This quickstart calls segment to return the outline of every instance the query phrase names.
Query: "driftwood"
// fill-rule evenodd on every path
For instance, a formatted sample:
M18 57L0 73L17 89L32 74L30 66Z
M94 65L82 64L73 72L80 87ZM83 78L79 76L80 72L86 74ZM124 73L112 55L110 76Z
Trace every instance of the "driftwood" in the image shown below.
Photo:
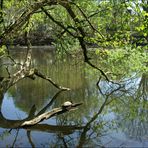
M48 112L46 112L40 115L35 117L36 118L30 119L32 120L24 121L20 126L20 127L27 126L31 126L36 124L44 120L46 120L52 117L66 112L69 111L76 109L78 109L75 107L82 105L82 103L75 103L70 106L64 107L55 108L52 110Z
M82 103L75 103L70 106L66 107L62 107L62 106L58 108L55 108L48 112L40 113L42 114L37 113L37 114L31 117L32 116L28 116L27 118L21 120L17 120L7 119L3 116L2 112L0 110L0 127L5 128L15 129L18 128L29 128L33 126L37 126L38 124L39 123L43 121L44 120L46 120L54 116L56 116L67 112L70 111L77 109L78 106L82 105ZM2 103L1 101L0 104Z

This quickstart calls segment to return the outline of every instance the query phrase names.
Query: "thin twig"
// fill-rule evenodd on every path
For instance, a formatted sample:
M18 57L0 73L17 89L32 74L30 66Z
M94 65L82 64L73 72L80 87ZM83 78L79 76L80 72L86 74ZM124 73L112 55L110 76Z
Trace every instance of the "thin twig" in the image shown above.
M8 66L6 66L6 70L8 74L9 79L11 76L11 74L9 70Z
M92 29L101 35L101 36L104 40L106 38L95 28L89 20L88 18L82 9L82 8L79 7L76 3L72 2L71 3L73 4L77 7L82 14L83 16L86 20ZM79 20L79 22L80 22L80 21Z
M76 37L73 33L68 30L69 27L65 27L62 23L54 19L50 13L48 11L42 7L41 6L41 10L46 14L47 17L48 15L48 19L49 18L59 26L62 28L68 33L75 38Z

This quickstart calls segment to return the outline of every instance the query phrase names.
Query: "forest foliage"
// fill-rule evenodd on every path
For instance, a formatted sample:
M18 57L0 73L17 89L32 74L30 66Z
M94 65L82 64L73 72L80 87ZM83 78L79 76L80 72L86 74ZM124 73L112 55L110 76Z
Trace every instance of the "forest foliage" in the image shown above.
M46 41L47 44L54 45L60 51L65 51L69 52L73 50L77 50L81 47L84 54L85 61L89 61L89 58L87 54L89 48L92 47L96 49L95 54L100 58L102 62L110 61L114 61L115 64L117 60L125 63L134 69L140 69L145 71L147 66L147 59L148 25L148 2L144 0L75 0L24 0L20 1L12 0L7 1L5 0L1 0L0 23L0 44L1 46L0 51L1 55L5 53L5 45L14 45L16 40L19 42L15 44L21 44L22 41L16 39L23 39L25 32L28 32L31 39L32 35L35 41L39 38L44 39L44 38L51 39ZM85 47L83 46L85 43Z

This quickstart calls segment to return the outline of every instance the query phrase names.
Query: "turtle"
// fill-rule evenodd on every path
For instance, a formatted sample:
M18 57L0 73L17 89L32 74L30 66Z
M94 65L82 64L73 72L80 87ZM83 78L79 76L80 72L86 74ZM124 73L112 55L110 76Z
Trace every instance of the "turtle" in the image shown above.
M67 109L72 106L72 102L68 101L67 101L63 103L62 108Z

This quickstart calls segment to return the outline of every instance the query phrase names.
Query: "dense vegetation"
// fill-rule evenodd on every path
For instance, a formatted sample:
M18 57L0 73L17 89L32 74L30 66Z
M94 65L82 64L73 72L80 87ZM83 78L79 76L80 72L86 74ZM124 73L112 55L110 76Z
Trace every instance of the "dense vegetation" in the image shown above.
M103 147L109 147L111 140L105 137L106 142L101 143L101 138L109 133L109 138L111 132L118 137L120 135L123 141L119 146L120 139L115 139L112 148L117 143L116 147L127 147L126 139L122 137L124 132L128 140L133 139L136 146L138 140L133 138L138 138L143 147L147 144L147 126L148 120L147 116L148 100L148 58L147 54L148 42L148 1L144 0L1 0L0 3L0 128L0 142L2 141L6 147L23 146L21 139L26 139L21 137L17 139L19 129L23 127L23 137L25 130L28 140L25 144L29 142L32 147L35 147L30 133L37 130L37 134L42 137L34 143L40 147L38 141L46 145L45 140L48 138L48 147L64 146L65 147L94 147L93 145ZM52 126L44 123L38 124L44 120L56 116L54 120L57 126ZM15 121L13 115L13 106L26 114L25 118L21 112ZM72 113L62 114L75 108L83 103L82 107ZM43 132L52 133L52 136L44 138ZM16 137L13 134L12 129L17 129ZM13 136L6 141L3 141L8 135ZM35 48L41 45L47 45L37 50ZM12 145L8 142L15 137ZM7 119L5 112L9 114ZM49 54L49 49L53 51ZM69 105L64 105L66 101ZM8 119L12 114L12 119ZM49 120L49 124L54 123ZM57 116L59 113L64 115ZM6 131L2 132L4 128ZM10 105L8 104L13 100Z
M110 80L104 72L108 72L107 65L103 70L94 65L92 59L93 59L92 52L99 58L101 63L106 63L107 61L115 66L118 61L127 64L127 70L131 69L134 70L145 71L147 68L147 51L148 32L147 28L148 20L148 2L144 0L81 0L82 1L76 0L42 0L28 1L24 0L20 1L10 0L11 1L1 0L0 23L0 52L1 56L6 53L8 47L12 45L25 45L26 43L25 36L26 34L32 45L54 45L57 49L58 52L63 52L68 53L72 51L78 51L81 47L84 58L84 61L94 68L99 70L104 77L108 80ZM118 71L115 67L108 73L118 73L123 68L119 66ZM96 50L93 50L94 46Z

